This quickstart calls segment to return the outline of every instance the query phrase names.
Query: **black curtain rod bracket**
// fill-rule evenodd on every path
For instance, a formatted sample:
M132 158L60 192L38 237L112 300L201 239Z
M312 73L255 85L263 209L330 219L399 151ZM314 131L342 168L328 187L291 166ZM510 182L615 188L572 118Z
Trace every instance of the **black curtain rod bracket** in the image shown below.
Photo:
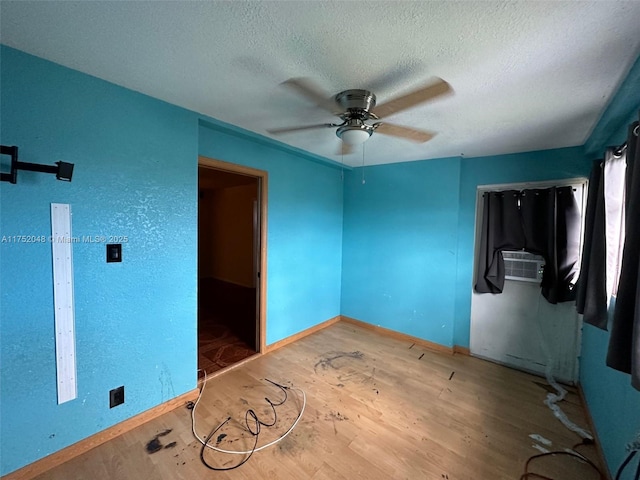
M67 181L71 182L74 166L74 164L60 161L53 165L45 165L26 162L22 162L18 160L18 146L10 146L0 145L0 154L5 155L9 155L11 159L10 173L0 173L0 181L6 181L16 185L17 181L17 174L18 170L30 171L55 174L58 180Z
M626 141L613 151L613 155L616 157L620 157L626 150L628 145L628 141ZM639 134L639 125L636 125L633 131L633 135L637 137Z

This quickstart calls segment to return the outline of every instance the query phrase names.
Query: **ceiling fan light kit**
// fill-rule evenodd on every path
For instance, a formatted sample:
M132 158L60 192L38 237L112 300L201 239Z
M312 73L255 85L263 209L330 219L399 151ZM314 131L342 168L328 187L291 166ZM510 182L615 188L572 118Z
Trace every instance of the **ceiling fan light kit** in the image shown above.
M337 128L336 134L343 142L349 145L360 145L369 139L374 130L374 127L363 123L359 125L348 125Z

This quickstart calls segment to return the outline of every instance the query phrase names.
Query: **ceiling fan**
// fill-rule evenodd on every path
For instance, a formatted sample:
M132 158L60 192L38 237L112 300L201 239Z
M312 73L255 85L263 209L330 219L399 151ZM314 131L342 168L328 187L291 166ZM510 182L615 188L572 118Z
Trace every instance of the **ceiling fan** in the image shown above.
M292 78L282 83L283 86L290 88L305 97L311 100L319 107L339 117L343 123L327 123L266 130L270 133L276 135L298 131L322 128L337 128L336 134L342 141L341 154L351 153L353 145L358 145L365 142L374 132L406 139L419 143L425 142L434 137L436 133L380 121L387 117L425 102L452 92L450 85L445 81L439 78L434 79L426 85L411 92L391 99L380 105L376 106L376 97L373 92L361 89L351 89L343 91L332 97L329 96L309 78Z

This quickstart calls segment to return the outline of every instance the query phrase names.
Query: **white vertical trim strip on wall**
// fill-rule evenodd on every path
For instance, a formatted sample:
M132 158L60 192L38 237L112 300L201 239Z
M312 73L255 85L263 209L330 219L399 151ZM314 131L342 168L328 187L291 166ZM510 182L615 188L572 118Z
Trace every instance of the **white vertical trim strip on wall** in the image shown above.
M69 204L63 204L51 203L51 211L53 272L56 361L58 404L77 398L76 367L74 294L73 279L72 247L74 242L71 229L71 208Z

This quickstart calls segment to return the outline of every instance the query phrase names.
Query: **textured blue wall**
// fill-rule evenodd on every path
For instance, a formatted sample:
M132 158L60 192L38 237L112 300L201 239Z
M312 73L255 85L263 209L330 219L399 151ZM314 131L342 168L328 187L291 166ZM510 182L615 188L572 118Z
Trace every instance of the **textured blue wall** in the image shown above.
M631 387L629 375L617 371L606 366L606 359L609 337L608 333L590 325L584 325L583 332L580 378L590 412L603 448L610 471L614 473L626 455L625 445L633 440L640 429L640 392ZM632 471L636 469L634 461L634 468L628 467L624 480L629 480L633 478Z
M0 236L50 235L50 202L70 203L73 209L73 236L125 235L122 264L105 264L105 244L74 243L78 399L57 406L53 320L51 244L0 243L0 325L1 329L0 446L2 453L0 475L14 470L196 387L197 349L197 154L263 169L269 171L267 341L271 343L340 314L342 222L342 184L340 171L336 166L245 131L208 119L204 123L196 114L3 46L0 51L2 144L20 146L20 160L48 164L61 160L76 164L72 183L56 181L53 175L19 171L18 185L0 184ZM122 384L126 387L126 404L109 410L108 391ZM2 158L2 171L8 171L8 158Z
M625 447L640 430L640 393L631 387L629 376L607 367L605 362L608 347L609 333L585 324L583 331L583 339L580 377L589 409L595 424L599 438L602 444L610 471L615 472L626 455ZM587 142L588 154L591 160L601 158L606 147L621 144L626 138L628 124L637 119L640 106L640 58L635 64L613 99ZM632 468L628 468L623 480L632 479Z
M394 164L365 168L366 184L361 183L361 168L351 171L345 178L342 311L345 315L445 345L469 346L471 290L474 249L476 194L478 185L553 180L588 176L590 163L586 161L581 147L478 158L453 158Z
M369 167L365 167L366 184L362 184L362 168L357 169L345 175L342 311L344 315L445 345L452 346L455 287L460 161L456 158L451 158Z
M275 342L340 314L341 267L342 257L342 184L340 168L304 159L256 136L238 135L235 128L214 121L200 122L199 151L202 156L268 171L267 288L267 344Z
M104 243L78 243L73 246L75 282L78 399L57 406L53 317L51 244L0 243L1 321L1 470L4 474L196 387L196 247L197 201L197 117L192 113L5 47L1 48L1 104L2 144L19 146L20 160L51 165L59 159L76 164L72 183L57 181L54 175L19 171L17 185L1 183L1 235L50 235L50 202L71 203L74 236L125 235L129 241L123 244L123 263L107 264ZM126 387L126 404L109 410L109 390L121 385Z
M458 223L458 256L456 290L454 344L464 346L469 346L472 282L473 274L475 221L477 186L484 185L540 181L581 177L588 177L590 165L584 158L581 147L570 148L488 157L462 159L460 183L460 207Z

